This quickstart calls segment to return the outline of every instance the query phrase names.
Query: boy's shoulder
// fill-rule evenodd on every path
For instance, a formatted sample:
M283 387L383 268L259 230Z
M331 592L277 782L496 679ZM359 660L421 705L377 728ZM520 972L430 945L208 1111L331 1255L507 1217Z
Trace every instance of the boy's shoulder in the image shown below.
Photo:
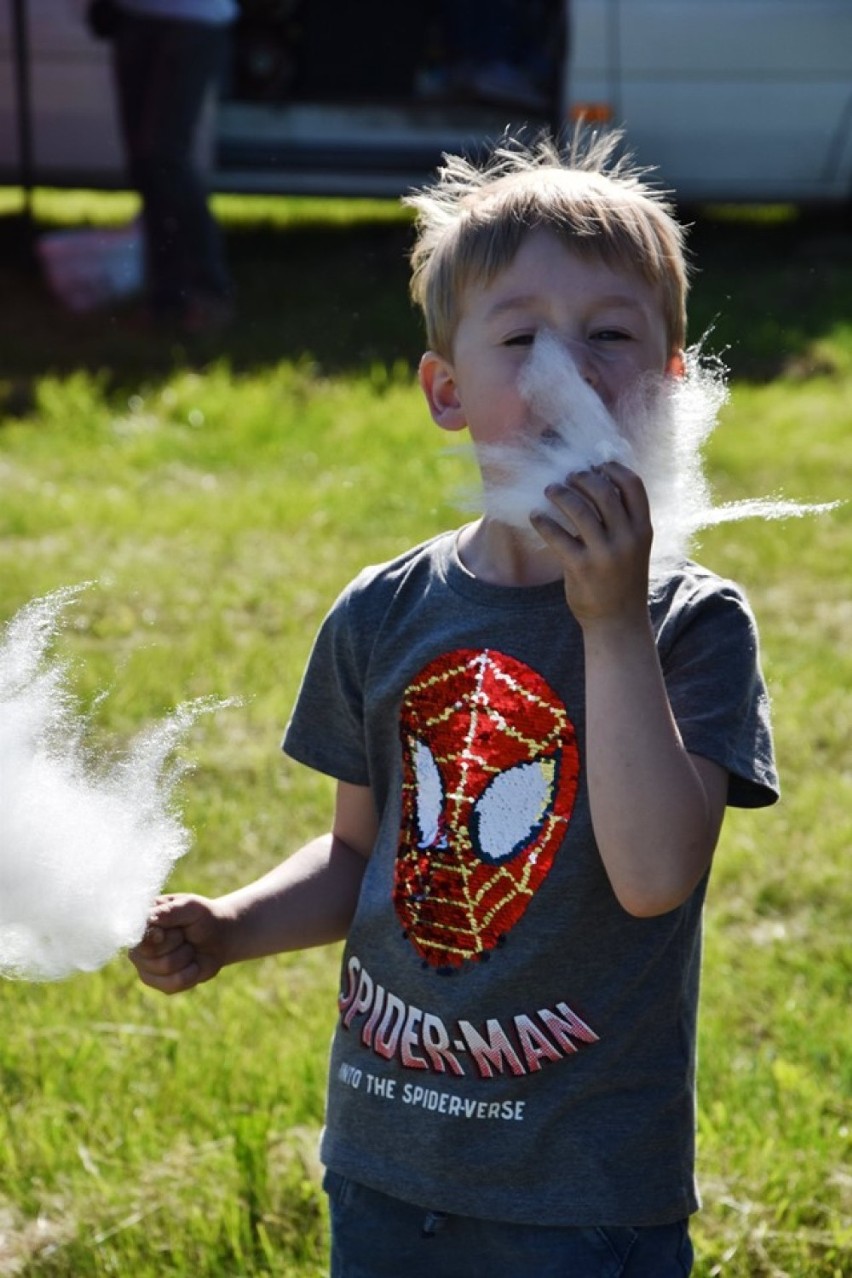
M723 599L748 607L746 592L742 585L731 578L723 576L693 560L684 560L675 567L651 579L649 598L652 609L656 606L666 609L691 606L706 600Z
M414 576L424 574L443 576L457 532L450 530L438 534L405 550L392 559L364 566L343 590L341 599L347 601L359 599L367 595L376 598L382 595L391 597Z
M693 642L716 644L724 637L735 640L747 650L755 649L757 641L757 624L745 590L737 581L723 576L691 560L686 560L674 569L652 580L649 595L650 614L660 654L663 659L675 644L680 645L691 636Z

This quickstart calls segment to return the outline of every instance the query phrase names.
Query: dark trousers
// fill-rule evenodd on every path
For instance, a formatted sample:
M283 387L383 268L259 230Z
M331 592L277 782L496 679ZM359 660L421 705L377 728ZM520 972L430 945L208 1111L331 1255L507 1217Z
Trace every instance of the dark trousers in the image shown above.
M227 298L230 286L219 229L209 210L205 186L194 156L198 130L207 94L217 89L229 47L229 28L188 21L158 19L125 14L114 40L114 68L121 123L130 180L142 198L148 298L153 310L181 312L193 296Z
M328 1170L325 1177L331 1216L331 1278L468 1278L472 1275L486 1275L490 1278L686 1278L692 1272L693 1252L686 1220L662 1226L573 1227L522 1225L451 1215L414 1206L364 1187Z

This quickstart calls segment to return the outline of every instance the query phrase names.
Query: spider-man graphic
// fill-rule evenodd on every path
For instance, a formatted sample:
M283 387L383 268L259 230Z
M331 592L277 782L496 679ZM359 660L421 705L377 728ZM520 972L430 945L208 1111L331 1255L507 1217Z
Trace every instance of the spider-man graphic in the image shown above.
M426 666L407 688L402 705L403 788L402 819L395 874L394 903L408 939L427 964L437 968L457 968L466 960L487 956L517 924L549 872L570 820L577 789L579 762L574 730L563 704L544 679L524 663L494 650L460 649L443 655Z

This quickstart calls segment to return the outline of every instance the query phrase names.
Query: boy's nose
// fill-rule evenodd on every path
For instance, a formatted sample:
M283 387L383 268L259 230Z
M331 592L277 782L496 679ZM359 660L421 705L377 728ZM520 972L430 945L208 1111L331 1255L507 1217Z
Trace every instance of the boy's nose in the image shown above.
M564 343L566 351L576 368L581 378L594 389L598 389L600 382L599 372L592 355L583 344L569 340Z

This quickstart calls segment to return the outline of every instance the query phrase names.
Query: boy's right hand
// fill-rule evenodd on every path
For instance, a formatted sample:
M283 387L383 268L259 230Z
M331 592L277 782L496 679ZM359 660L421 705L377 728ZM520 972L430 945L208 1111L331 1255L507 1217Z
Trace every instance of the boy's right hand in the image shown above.
M218 913L215 902L204 897L187 894L170 894L156 898L143 939L127 953L143 983L168 995L185 991L216 976L226 961L226 936L230 922Z

